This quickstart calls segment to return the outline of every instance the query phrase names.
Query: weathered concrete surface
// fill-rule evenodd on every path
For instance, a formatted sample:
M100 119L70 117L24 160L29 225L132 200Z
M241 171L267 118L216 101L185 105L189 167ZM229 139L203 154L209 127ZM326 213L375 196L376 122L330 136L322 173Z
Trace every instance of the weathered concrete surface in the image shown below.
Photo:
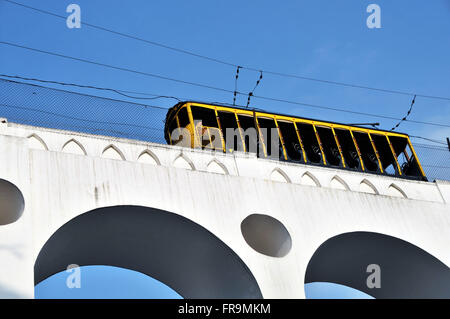
M21 190L25 199L25 210L21 218L14 223L0 227L0 298L17 297L34 298L33 272L34 261L43 245L56 230L75 216L99 207L118 205L140 205L167 210L184 216L201 225L216 235L237 253L253 273L265 298L304 298L304 276L308 262L318 246L331 237L342 233L354 231L370 231L390 235L407 241L427 251L450 266L450 184L442 180L435 183L403 180L396 178L262 160L246 154L219 154L150 143L5 123L0 125L0 178L12 182ZM292 236L292 249L285 257L279 258L265 256L255 251L247 245L241 233L240 224L249 215L254 213L267 214L282 222ZM321 186L307 186L315 182Z

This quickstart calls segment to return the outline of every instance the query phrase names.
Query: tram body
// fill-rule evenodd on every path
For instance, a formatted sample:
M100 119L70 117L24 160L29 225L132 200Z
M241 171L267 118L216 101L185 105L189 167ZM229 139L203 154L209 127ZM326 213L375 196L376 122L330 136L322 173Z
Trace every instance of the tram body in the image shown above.
M247 109L222 105L187 101L178 103L168 111L165 123L165 138L168 144L232 153L237 151L255 153L260 158L266 158L284 161L344 169L427 181L426 176L408 135L406 134L337 123L266 112L254 109Z

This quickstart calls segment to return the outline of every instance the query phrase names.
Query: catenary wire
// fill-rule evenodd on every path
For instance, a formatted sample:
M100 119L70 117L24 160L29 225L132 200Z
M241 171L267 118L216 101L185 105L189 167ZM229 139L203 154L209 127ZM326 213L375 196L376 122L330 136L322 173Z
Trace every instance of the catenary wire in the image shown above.
M106 32L124 37L143 42L148 44L199 58L231 67L236 67L240 66L241 69L245 69L256 72L262 71L267 74L316 82L321 83L353 88L369 90L386 93L411 96L416 96L424 98L444 100L450 101L450 97L439 96L426 94L420 94L413 92L408 92L390 89L385 89L350 83L335 81L321 79L293 74L250 67L228 62L220 59L211 57L171 46L154 41L152 41L136 36L116 31L97 25L83 21L83 25ZM2 1L42 13L66 20L67 17L44 10L9 0L0 0Z

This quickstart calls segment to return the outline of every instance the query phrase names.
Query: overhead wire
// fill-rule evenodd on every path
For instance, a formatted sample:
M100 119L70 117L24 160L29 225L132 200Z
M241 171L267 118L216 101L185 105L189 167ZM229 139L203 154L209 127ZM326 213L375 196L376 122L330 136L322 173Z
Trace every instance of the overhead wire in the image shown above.
M0 76L14 78L19 79L30 80L38 82L59 84L65 86L86 87L93 89L108 90L108 88L99 88L95 86L88 85L84 85L72 83L68 83L59 81L47 80L18 76L11 76L3 74L0 74ZM426 137L413 135L408 135L412 138L423 139L435 143L443 145L447 145L447 144L435 139L430 138ZM143 104L139 104L131 103L131 104L140 106L146 108L154 108L159 109L168 110L168 108L154 105ZM42 88L56 90L53 88L51 88L34 84L27 83L14 81L10 80L4 80L6 81L14 83L30 85ZM446 150L448 148L434 145L427 144L423 144L415 143L415 145L432 147L441 148ZM214 104L219 104L232 106L231 104L220 102L207 102ZM119 123L105 122L102 124L108 124L129 125L124 123ZM77 92L61 91L66 93L86 95ZM42 112L47 112L35 109L27 109L31 111ZM149 94L151 93L139 92L135 92L134 93L145 94ZM259 111L266 111L256 108L251 108ZM58 116L66 116L62 114L54 114ZM79 118L73 118L76 120L86 120ZM141 128L150 128L144 126ZM347 124L350 125L357 125L355 124ZM100 98L105 99L104 96ZM125 91L123 90L116 90L119 91ZM53 114L50 111L49 114ZM94 97L99 97L97 96L91 96ZM20 108L15 106L14 106L16 108ZM358 125L365 124L362 123Z
M133 91L128 91L109 88L100 87L89 85L84 85L72 83L68 83L57 81L37 79L38 78L21 77L23 76L14 75L0 74L1 77L4 77L24 80L31 81L35 81L39 82L46 83L56 84L64 86L71 86L76 87L93 89L105 91L110 91L126 97L134 99L151 100L163 98L174 99L178 101L182 100L178 98L173 96L158 95L150 93L139 92ZM131 96L123 93L139 94L144 95L151 95L154 97L149 98L143 97Z
M10 46L28 50L72 60L104 67L117 70L133 73L160 79L188 85L195 86L218 91L230 93L234 92L231 90L190 81L182 80L177 79L157 74L150 73L112 65L80 58L70 56L52 52L4 41L0 41L0 44L8 45ZM377 114L356 111L340 108L314 104L288 100L284 99L255 95L253 93L252 97L264 100L290 104L310 107L315 108L360 115L365 116L389 119L394 120L400 120L399 118ZM450 125L438 123L434 123L422 121L410 120L408 118L407 122L429 125L444 127L450 127ZM237 94L242 95L247 95L247 94L237 91Z
M450 97L441 96L426 94L421 94L414 92L409 92L397 90L380 88L350 83L328 80L293 74L250 67L228 62L221 59L215 58L172 46L167 45L162 43L145 39L140 37L110 29L94 24L87 22L83 19L83 25L106 32L142 42L183 54L192 56L231 67L236 67L240 66L241 69L246 69L250 71L258 72L262 71L267 74L298 79L303 80L312 81L325 84L329 84L346 87L355 88L400 95L417 96L423 98L445 100L450 101ZM11 4L29 9L44 14L49 15L66 20L67 17L45 10L37 8L17 2L9 0L0 0Z

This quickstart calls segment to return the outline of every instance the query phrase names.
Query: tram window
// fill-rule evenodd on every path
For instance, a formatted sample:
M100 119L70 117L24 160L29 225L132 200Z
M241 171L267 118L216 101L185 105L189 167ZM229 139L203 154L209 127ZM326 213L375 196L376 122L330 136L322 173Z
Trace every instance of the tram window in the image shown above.
M207 127L218 127L215 111L212 109L199 107L197 106L191 106L192 115L193 115L194 122L201 121L202 121L202 126Z
M408 142L406 138L394 136L389 136L389 138L390 140L395 153L397 156L401 155L408 145ZM410 155L411 153L407 154Z
M190 123L186 107L182 107L179 111L176 116L172 120L169 126L169 131L171 138L171 144L174 145L186 147L191 147L191 136L189 131L177 131L178 125L176 117L178 118L180 124L180 128L190 130L189 125Z
M359 132L353 132L354 136L360 150L362 159L365 167L367 171L375 172L379 171L378 163L376 155L371 143L371 142L367 133Z
M238 120L239 118L240 125L243 131L243 136L245 143L247 152L257 153L259 146L258 148L257 134L255 126L254 118L249 116L239 115L238 116Z
M322 163L322 156L319 144L312 125L303 123L297 123L297 125L304 147L308 160L312 163Z
M196 106L191 106L192 115L194 120L197 135L201 140L201 144L203 149L213 149L217 150L222 149L222 144L220 132L218 126L216 115L214 110L209 108L205 108Z
M261 130L260 131L264 140L265 150L266 148L267 157L272 157L270 158L277 159L284 158L283 154L282 145L280 141L277 127L274 120L269 118L258 117L258 123Z
M226 152L235 151L244 151L241 138L236 120L235 114L230 112L223 112L219 111L218 114L220 123L226 146Z
M284 142L286 151L288 158L288 160L293 161L302 161L302 151L301 146L298 139L294 124L291 122L278 121L278 125Z
M327 163L333 166L340 166L342 162L338 147L337 145L331 128L316 126L317 131L319 135L325 155Z
M386 136L376 134L372 134L372 138L379 155L381 163L382 163L383 169L387 174L391 175L395 175L399 174L396 162L391 149L387 140Z
M180 109L177 116L178 116L179 121L180 125L180 127L187 127L190 123L188 114L187 109L188 108L184 107Z
M345 162L348 168L353 169L358 169L361 167L359 157L354 142L350 133L350 131L341 129L335 129L335 132L341 147Z
M394 136L390 136L389 138L391 142L402 170L402 173L407 176L422 176L421 173L418 162L409 146L407 138L400 137Z

